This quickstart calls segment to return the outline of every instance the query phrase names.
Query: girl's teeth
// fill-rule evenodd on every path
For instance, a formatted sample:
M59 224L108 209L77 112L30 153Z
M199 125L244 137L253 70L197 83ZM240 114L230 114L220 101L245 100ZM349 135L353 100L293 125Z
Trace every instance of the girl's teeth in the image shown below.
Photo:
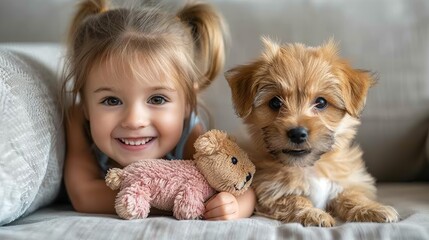
M121 138L120 140L127 145L136 146L143 145L149 141L151 140L151 138L147 138L136 140L132 140Z

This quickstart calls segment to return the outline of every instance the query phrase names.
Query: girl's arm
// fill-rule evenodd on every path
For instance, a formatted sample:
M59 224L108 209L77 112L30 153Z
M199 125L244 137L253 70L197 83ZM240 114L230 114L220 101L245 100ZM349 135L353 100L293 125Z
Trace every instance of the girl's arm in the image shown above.
M67 147L65 163L64 178L68 195L75 210L79 212L94 213L115 213L114 204L117 192L110 189L106 184L101 175L97 161L91 149L85 134L84 123L85 119L82 111L77 106L70 110L70 118L68 122L66 119L66 133Z

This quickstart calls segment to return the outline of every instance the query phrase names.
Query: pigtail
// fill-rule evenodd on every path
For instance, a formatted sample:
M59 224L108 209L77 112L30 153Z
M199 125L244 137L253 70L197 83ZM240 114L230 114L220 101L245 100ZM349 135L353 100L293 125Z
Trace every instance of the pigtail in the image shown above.
M80 88L83 83L77 84L73 84L73 87L69 90L69 86L73 80L79 75L77 69L76 57L77 53L76 47L81 45L84 40L83 35L78 33L78 31L84 21L90 16L104 12L108 10L107 4L107 0L82 0L79 4L75 15L71 22L68 33L67 40L68 49L67 58L64 66L62 75L63 83L61 87L61 104L68 119L69 114L66 109L70 102L71 106L75 106L78 93ZM71 93L70 98L69 100L69 93Z
M67 41L69 45L69 46L73 46L75 42L77 37L76 34L79 27L84 20L89 16L104 12L108 10L108 5L106 0L84 0L79 3L79 4L77 8L78 9L71 23L69 30Z
M225 59L225 43L226 27L219 13L208 4L197 3L195 4L186 5L183 9L179 11L177 15L181 20L184 23L189 26L194 42L194 46L195 52L194 57L196 65L199 67L201 73L206 77L198 79L198 83L194 83L196 90L201 90L207 87L215 78L223 68Z

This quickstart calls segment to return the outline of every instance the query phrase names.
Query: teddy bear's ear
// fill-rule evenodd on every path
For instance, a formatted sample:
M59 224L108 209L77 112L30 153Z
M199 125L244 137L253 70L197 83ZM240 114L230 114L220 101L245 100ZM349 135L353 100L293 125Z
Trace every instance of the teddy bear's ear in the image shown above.
M210 141L210 138L206 136L200 136L194 144L194 146L196 150L197 153L205 154L209 155L213 154L216 150L216 144Z
M226 139L227 137L226 133L223 132L218 130L211 130L202 135L195 141L194 146L197 153L205 154L206 155L210 155L214 153L220 149L220 146L222 142L222 140Z

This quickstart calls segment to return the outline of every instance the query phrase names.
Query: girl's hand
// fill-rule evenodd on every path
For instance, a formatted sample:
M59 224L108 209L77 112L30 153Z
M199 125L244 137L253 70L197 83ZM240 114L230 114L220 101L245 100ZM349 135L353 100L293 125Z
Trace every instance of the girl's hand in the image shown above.
M224 220L239 219L239 205L237 200L235 196L227 192L220 192L212 197L207 201L205 205L206 209L203 217L207 220Z

